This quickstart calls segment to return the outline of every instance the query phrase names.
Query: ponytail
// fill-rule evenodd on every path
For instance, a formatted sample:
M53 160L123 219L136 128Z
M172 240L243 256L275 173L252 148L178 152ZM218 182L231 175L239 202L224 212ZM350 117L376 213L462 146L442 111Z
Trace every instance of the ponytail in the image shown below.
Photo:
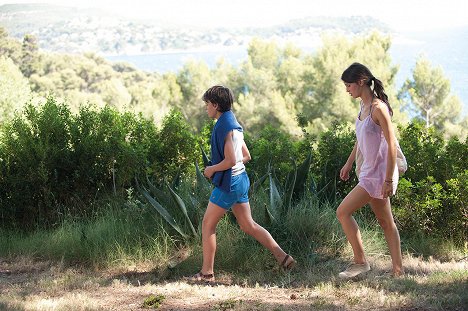
M374 83L374 87L373 92L377 98L384 102L387 106L389 110L390 115L392 116L393 114L393 110L390 105L388 99L388 97L385 92L384 89L382 82L378 79L374 77L373 77L369 80L370 84Z

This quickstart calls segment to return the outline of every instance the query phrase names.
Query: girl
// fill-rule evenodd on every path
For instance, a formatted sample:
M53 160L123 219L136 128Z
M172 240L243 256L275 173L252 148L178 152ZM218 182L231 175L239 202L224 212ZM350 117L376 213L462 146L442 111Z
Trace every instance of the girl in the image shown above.
M206 110L209 117L217 120L211 138L211 153L212 165L205 168L204 173L205 177L210 178L215 186L209 200L202 224L203 264L200 272L193 276L191 280L210 282L214 281L214 262L216 247L216 226L225 213L231 208L242 230L253 237L263 245L270 250L283 269L288 270L294 266L295 260L289 255L284 252L272 237L268 231L256 223L252 218L248 195L250 183L244 164L251 159L249 151L244 141L243 130L237 121L231 109L233 101L233 95L230 89L219 85L207 89L202 98L206 105Z
M357 140L351 153L340 172L340 178L345 181L349 179L349 173L356 158L359 183L342 201L337 210L337 217L340 222L348 240L352 247L354 255L354 262L344 271L339 273L339 277L345 279L352 278L371 269L365 257L359 228L352 214L364 205L369 204L383 230L391 255L393 269L392 276L400 276L403 272L399 233L393 218L389 197L395 193L398 180L398 170L396 166L396 140L390 119L393 112L390 106L381 81L375 78L367 67L358 63L354 63L342 73L341 78L346 87L346 91L354 98L360 98L360 110L356 123L356 134Z

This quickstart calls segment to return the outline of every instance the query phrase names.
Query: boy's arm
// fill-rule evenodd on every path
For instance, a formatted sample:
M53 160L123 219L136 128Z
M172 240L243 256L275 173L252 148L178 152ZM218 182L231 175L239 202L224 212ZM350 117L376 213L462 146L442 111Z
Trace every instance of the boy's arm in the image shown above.
M204 171L204 173L205 177L210 178L212 177L215 172L228 170L229 169L233 167L236 163L234 148L232 135L234 134L231 130L226 136L224 144L224 159L219 163L215 165L206 167Z
M243 160L243 164L245 164L251 160L251 156L249 151L246 145L245 140L243 143L242 150Z

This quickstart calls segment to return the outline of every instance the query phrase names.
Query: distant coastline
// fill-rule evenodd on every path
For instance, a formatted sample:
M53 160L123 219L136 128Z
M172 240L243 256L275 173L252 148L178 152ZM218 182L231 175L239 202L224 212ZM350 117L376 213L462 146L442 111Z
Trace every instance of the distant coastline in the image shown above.
M402 33L395 34L390 51L393 65L397 63L400 67L396 77L396 87L400 88L405 80L409 78L419 55L425 55L434 66L441 66L446 76L450 79L452 92L458 96L463 105L462 115L468 115L468 68L468 28L463 28L456 31L451 30L429 33L420 32ZM240 64L247 56L247 45L243 45L227 47L216 45L205 45L201 47L185 50L181 49L167 50L146 54L142 53L130 55L105 55L106 59L117 62L122 61L127 62L139 69L147 71L163 73L171 71L175 72L182 68L183 64L190 59L206 62L209 67L214 67L218 59L222 57L228 62L234 65ZM320 45L304 47L298 46L306 53L312 53Z

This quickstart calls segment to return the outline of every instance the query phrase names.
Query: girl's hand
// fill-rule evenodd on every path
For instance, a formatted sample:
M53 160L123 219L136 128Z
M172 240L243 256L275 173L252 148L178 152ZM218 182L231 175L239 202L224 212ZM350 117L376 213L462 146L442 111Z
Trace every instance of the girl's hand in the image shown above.
M382 190L381 193L383 197L384 198L391 197L389 196L393 195L393 187L392 183L384 182L382 186Z
M207 166L204 171L204 176L210 179L211 179L213 175L215 172L213 166Z
M349 178L349 173L353 166L346 163L342 168L340 171L340 179L347 181Z

